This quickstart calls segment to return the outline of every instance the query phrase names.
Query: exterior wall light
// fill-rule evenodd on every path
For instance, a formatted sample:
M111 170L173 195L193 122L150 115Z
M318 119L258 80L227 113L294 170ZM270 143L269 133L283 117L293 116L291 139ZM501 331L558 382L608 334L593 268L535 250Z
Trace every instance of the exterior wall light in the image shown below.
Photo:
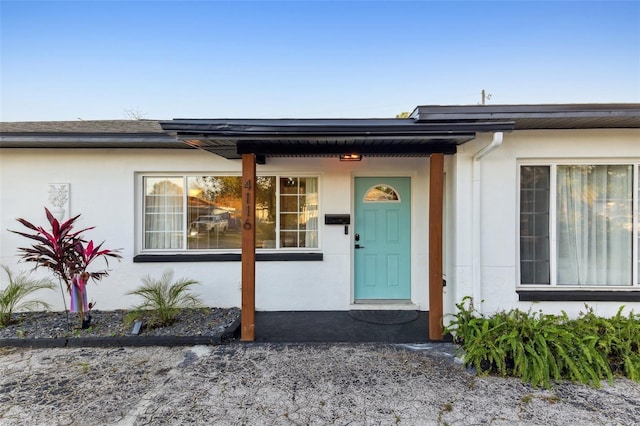
M340 157L340 161L360 161L362 160L362 156L359 154L340 154L339 159Z

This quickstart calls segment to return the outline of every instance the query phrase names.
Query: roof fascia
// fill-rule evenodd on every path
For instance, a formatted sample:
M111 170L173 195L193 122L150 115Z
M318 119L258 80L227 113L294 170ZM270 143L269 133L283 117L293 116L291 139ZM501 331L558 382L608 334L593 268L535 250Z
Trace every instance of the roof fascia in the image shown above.
M594 118L617 117L640 117L640 104L631 103L629 104L561 104L539 105L480 105L458 106L419 106L412 112L411 117L418 122L433 122L469 120L516 120L520 118Z
M299 139L330 137L388 137L417 136L433 134L441 134L502 131L512 131L515 125L513 121L460 123L437 123L419 124L410 119L403 120L397 119L400 123L388 124L391 120L372 121L367 124L357 120L353 122L346 121L336 124L336 120L327 120L326 124L319 123L316 119L314 124L302 126L294 125L285 125L281 120L273 120L269 122L260 119L259 124L252 120L237 120L230 122L219 120L179 120L160 123L163 129L172 135L179 137L197 137L241 140L256 139L263 139L267 140L288 138Z

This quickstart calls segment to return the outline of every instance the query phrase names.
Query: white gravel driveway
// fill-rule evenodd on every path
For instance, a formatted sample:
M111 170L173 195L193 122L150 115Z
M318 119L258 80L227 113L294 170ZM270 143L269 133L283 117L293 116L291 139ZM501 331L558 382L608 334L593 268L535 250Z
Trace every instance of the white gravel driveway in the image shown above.
M516 379L474 376L452 360L451 345L437 344L413 348L401 345L347 344L234 344L177 348L151 347L136 348L36 349L0 348L0 425L175 425L192 424L237 425L396 425L478 425L482 424L503 425L523 424L550 425L631 425L640 423L640 384L619 378L612 387L606 384L599 390L580 385L560 383L550 390L536 390Z

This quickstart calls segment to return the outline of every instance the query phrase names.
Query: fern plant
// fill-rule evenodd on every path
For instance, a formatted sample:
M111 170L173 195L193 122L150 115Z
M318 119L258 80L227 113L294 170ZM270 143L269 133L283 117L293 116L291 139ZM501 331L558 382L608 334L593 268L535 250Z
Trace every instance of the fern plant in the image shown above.
M187 278L183 278L173 281L174 270L166 270L159 279L155 279L148 275L142 278L143 285L134 290L127 293L142 298L142 303L138 304L125 317L125 322L129 327L136 319L144 319L148 327L160 327L172 324L182 308L195 308L204 306L198 296L191 293L191 288L200 282Z
M624 305L619 308L616 315L609 319L596 316L591 307L586 306L586 312L581 314L580 318L573 323L577 333L596 337L595 345L601 351L606 353L610 368L614 374L623 374L632 380L640 382L640 315L631 312L623 316Z
M2 269L4 270L8 280L7 287L0 291L0 326L6 326L10 324L12 313L19 310L34 310L40 308L47 309L51 308L49 304L39 300L25 299L37 291L47 289L51 290L56 287L52 282L46 279L34 279L30 278L29 274L22 272L15 276L7 266L1 265Z
M566 313L559 315L546 315L541 312L524 312L516 309L506 312L499 312L487 318L474 309L469 297L457 305L458 310L447 330L461 346L459 351L463 353L466 365L472 366L484 374L493 373L518 377L534 386L550 387L552 381L565 379L599 387L601 380L613 381L614 374L622 374L635 381L640 381L640 316L634 314L622 315L622 306L615 317L608 319L595 316L590 308L577 319L569 319Z

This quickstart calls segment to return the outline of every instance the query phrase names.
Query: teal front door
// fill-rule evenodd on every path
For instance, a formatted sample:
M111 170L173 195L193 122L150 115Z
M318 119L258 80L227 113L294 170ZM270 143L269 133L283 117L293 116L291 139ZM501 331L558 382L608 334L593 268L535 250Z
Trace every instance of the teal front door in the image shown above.
M407 300L411 299L410 276L411 238L411 180L407 177L356 177L354 188L355 198L354 239L354 297L356 301L377 300Z

